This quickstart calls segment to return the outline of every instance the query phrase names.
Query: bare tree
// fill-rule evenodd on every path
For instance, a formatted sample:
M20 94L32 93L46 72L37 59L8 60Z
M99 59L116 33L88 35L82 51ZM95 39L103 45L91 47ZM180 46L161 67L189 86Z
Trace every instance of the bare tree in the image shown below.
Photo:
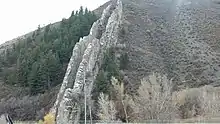
M201 96L203 96L199 93L201 93L199 88L189 88L176 92L173 93L173 102L174 102L176 107L177 107L179 111L178 116L179 114L180 118L185 119L194 117L200 114L201 112L201 99L202 101Z
M136 116L136 119L139 120L157 120L155 121L171 120L175 118L176 118L176 111L177 113L175 106L172 101L172 81L167 79L167 77L166 76L154 73L155 74L150 75L148 79L146 78L141 81L141 85L139 88L138 92L138 96L135 98L133 103L130 103Z
M203 115L208 116L206 115L216 116L220 114L220 88L211 86L205 86L199 91L203 93L199 93L203 96L199 97L201 98L201 106L203 113Z
M129 105L129 101L132 99L128 96L130 95L125 94L125 91L124 84L120 82L114 77L112 77L111 82L114 88L116 96L116 102L118 103L117 105L118 107L116 108L122 109L123 113L125 117L126 122L128 123L129 119L129 118L128 114L127 109ZM120 113L118 114L123 114L121 113Z
M117 111L116 111L114 102L110 100L109 99L108 95L103 95L105 94L101 93L99 98L98 101L99 107L99 111L98 115L101 120L105 122L111 122L116 120L116 115Z
M186 89L173 93L173 101L175 101L176 105L176 107L178 107L180 117L184 119L189 118L198 117L196 116L204 117L208 117L206 116L213 117L218 116L220 112L220 88L207 85L199 88L192 88Z

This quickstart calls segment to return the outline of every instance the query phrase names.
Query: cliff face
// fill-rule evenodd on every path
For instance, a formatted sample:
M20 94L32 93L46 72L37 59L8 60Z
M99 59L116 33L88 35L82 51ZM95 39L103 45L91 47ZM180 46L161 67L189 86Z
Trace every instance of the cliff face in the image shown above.
M72 56L68 65L67 69L62 85L58 94L57 99L54 106L50 111L55 114L57 123L58 124L78 123L79 118L80 116L81 108L80 106L83 99L85 98L89 100L91 96L91 92L95 78L98 72L100 66L102 62L103 56L107 48L114 46L117 42L119 29L119 25L121 24L122 16L122 4L120 0L114 1L104 10L100 19L94 23L92 27L89 35L82 38L74 47Z

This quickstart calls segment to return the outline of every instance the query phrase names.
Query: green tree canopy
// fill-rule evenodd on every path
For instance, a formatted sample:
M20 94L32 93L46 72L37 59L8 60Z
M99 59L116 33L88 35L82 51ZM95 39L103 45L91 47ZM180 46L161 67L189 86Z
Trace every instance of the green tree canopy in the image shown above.
M53 87L61 83L63 79L67 65L72 54L72 50L75 45L79 40L81 36L82 37L89 34L89 31L93 23L97 18L94 13L80 6L80 10L75 12L73 11L68 19L64 19L58 24L50 24L45 27L38 26L37 30L32 33L31 35L24 39L22 39L16 44L14 44L12 49L7 49L4 55L0 57L0 79L3 78L5 83L13 85L18 85L30 88L30 93L35 94L44 92L45 90L49 90ZM6 67L8 69L2 69Z

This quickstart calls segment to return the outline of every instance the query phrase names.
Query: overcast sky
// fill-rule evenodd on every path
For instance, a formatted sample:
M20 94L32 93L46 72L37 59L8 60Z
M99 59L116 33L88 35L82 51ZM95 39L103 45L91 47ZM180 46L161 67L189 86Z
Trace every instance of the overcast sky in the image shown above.
M77 10L79 9L81 5L86 7L91 10L92 10L103 4L109 0L0 0L0 44L17 37L18 36L25 34L36 29L40 23L41 26L51 23L59 21L63 18L68 18L73 10Z

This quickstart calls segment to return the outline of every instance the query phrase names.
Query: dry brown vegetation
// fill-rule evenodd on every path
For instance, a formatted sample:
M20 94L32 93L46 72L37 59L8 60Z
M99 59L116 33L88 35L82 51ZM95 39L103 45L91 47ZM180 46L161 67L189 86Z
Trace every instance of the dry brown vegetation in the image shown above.
M100 110L98 116L99 114L100 119L104 121L105 122L110 122L116 120L116 112L118 111L116 111L114 102L110 100L109 99L108 95L103 95L105 94L101 93L99 98L99 102L98 100Z
M176 118L177 118L177 109L172 101L172 81L168 80L166 76L163 76L159 74L152 74L148 79L144 79L141 81L141 85L139 88L138 92L138 96L134 97L134 101L132 107L136 116L135 119L136 120L172 120Z
M175 92L173 96L173 100L176 104L176 105L179 109L180 114L183 119L196 117L200 116L207 117L207 116L212 117L217 116L219 115L220 105L220 96L219 92L220 88L216 87L208 86L204 86L200 88L195 88L187 89L177 92Z
M202 120L204 121L213 118L219 117L220 103L220 88L211 86L204 86L199 88L195 88L185 89L178 91L173 91L172 81L168 79L165 75L155 73L146 78L144 78L141 82L137 95L130 96L125 93L124 85L116 79L112 77L112 84L114 88L113 98L111 99L103 94L100 95L99 103L100 107L100 112L99 117L103 120L121 120L125 122L143 122L152 121L161 122L165 121L174 122L198 122Z
M35 96L31 96L27 95L27 93L28 91L23 89L19 87L10 87L6 85L2 84L1 83L0 92L1 90L0 97L0 115L6 113L7 113L11 116L13 120L17 120L21 121L28 120L38 120L43 118L45 114L46 113L47 113L52 106L56 98L56 95L59 87L54 88L54 89L43 94L40 94Z
M48 114L44 116L44 120L41 120L37 123L40 124L55 124L55 117L52 113L48 113Z

